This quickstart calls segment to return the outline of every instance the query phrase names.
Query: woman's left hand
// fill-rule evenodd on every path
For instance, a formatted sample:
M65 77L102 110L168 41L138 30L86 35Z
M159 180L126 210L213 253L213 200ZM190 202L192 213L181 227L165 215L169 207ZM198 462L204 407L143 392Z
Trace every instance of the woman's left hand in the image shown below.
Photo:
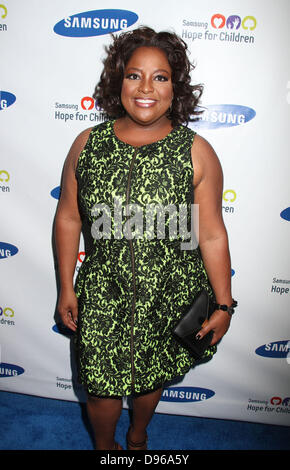
M225 334L228 330L230 325L231 320L231 316L226 312L222 310L216 310L212 315L207 323L203 327L199 332L197 336L201 339L208 333L212 330L214 332L212 340L210 345L213 345L219 341Z

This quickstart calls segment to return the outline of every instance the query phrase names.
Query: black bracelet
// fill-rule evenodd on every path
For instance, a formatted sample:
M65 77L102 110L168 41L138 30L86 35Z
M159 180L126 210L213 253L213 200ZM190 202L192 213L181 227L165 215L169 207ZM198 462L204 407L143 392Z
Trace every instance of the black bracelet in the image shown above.
M227 311L229 315L233 315L235 307L237 307L238 303L237 301L233 299L233 303L229 306L228 306L224 304L221 305L221 304L214 303L214 306L215 310L220 310Z

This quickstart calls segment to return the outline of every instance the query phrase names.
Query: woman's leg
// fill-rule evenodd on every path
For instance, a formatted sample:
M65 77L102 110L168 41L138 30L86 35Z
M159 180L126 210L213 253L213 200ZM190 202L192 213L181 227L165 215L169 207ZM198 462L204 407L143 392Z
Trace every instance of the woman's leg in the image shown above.
M157 390L153 392L138 396L133 397L133 413L132 422L129 431L128 435L128 439L132 442L139 443L145 441L146 437L146 429L154 413L155 409L159 402L161 397L163 388L162 387ZM146 449L146 445L138 448L142 451L142 448Z
M93 397L93 396L88 395L87 406L88 415L94 431L95 436L96 448L98 450L113 450L115 447L115 434L116 426L121 414L122 408L122 399L106 398Z

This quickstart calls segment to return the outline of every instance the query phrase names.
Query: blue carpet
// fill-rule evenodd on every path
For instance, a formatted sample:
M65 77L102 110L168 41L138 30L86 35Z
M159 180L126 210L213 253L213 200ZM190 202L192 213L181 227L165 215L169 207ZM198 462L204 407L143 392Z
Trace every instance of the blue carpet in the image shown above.
M93 450L93 440L85 409L85 405L74 402L70 402L0 391L0 411L1 433L0 450ZM180 416L155 413L148 428L149 441L148 449L157 450L290 450L290 427L225 420ZM125 449L125 437L129 424L129 411L124 408L117 429L116 438Z

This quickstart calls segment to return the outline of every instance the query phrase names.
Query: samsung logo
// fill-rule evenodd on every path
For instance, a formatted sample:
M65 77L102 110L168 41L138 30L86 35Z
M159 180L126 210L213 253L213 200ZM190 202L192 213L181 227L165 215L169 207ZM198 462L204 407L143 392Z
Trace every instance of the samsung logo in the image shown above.
M3 110L7 108L13 104L16 100L16 96L13 94L9 92L3 91L0 90L0 110Z
M287 358L287 357L290 352L290 341L286 340L282 341L268 343L264 345L263 345L256 349L256 354L261 356L273 358Z
M164 389L161 399L161 401L178 402L195 402L204 401L212 397L216 393L211 390L202 388L194 387L172 387Z
M290 221L290 207L289 207L285 209L280 213L280 217L284 219L285 220Z
M124 30L133 24L138 20L138 15L131 11L115 9L105 9L103 10L94 10L73 15L65 18L57 23L53 29L55 33L63 36L74 37L87 37L103 35L116 32L122 30Z
M23 368L13 364L1 363L0 364L0 377L15 377L24 373L24 369Z
M59 186L55 188L50 192L52 193L50 193L53 198L58 199L60 198L60 186Z
M256 112L251 108L244 106L229 104L222 104L218 105L211 105L207 106L205 110L200 117L199 120L192 123L193 127L210 129L214 129L222 127L228 127L237 126L245 123L251 120L256 116Z
M6 258L10 257L14 255L18 252L18 248L15 246L11 244L3 242L0 242L0 259Z

